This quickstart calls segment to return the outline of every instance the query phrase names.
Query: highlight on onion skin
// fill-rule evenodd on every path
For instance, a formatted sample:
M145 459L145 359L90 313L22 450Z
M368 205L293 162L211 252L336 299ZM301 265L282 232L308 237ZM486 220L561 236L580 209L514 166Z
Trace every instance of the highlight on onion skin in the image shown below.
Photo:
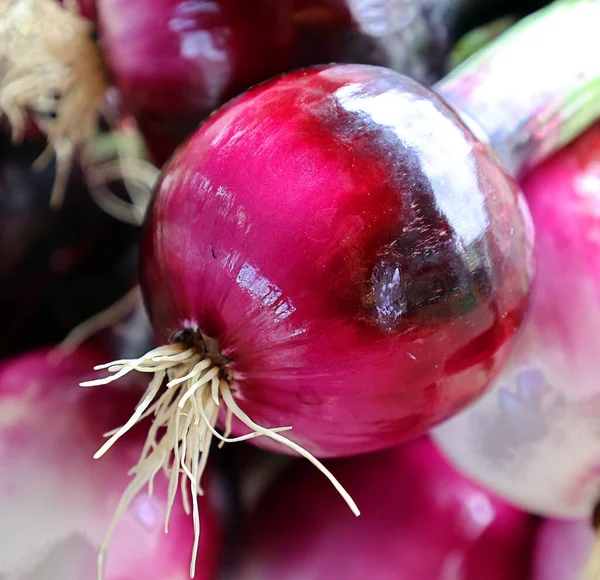
M594 543L594 532L589 520L565 520L545 519L540 525L535 539L532 580L581 580L581 574L590 550Z
M457 467L494 491L526 509L548 516L591 519L597 503L600 486L600 432L598 428L600 413L600 307L600 240L597 234L600 223L600 124L596 124L576 141L544 164L522 182L535 225L537 266L530 319L514 355L488 394L465 411L437 429L436 439L439 446Z
M133 377L119 386L119 404L115 405L114 391L73 389L72 385L90 376L90 367L109 356L107 349L95 343L79 349L75 354L53 363L48 358L50 351L45 349L2 362L0 369L0 501L2 508L0 523L0 576L22 580L45 580L51 578L95 578L98 551L128 478L127 472L142 443L138 433L132 433L111 456L99 462L91 457L104 433L126 419L128 403L138 397L139 381ZM187 577L194 531L180 501L172 509L168 536L164 534L164 520L167 501L165 478L156 478L152 498L140 493L119 520L106 557L104 580L161 580ZM222 526L216 504L202 497L202 533L195 578L213 580L221 553ZM219 495L213 476L207 473L213 502L217 502Z
M92 200L80 172L74 170L70 173L65 202L59 211L50 210L49 203L55 176L54 165L40 171L33 171L31 165L45 148L39 140L16 146L10 143L7 134L0 134L0 303L3 318L0 327L0 358L62 340L72 328L108 306L126 292L134 276L137 230L108 217Z
M246 525L245 550L240 571L235 577L240 580L327 580L331 578L393 580L397 579L424 580L455 578L465 580L530 580L532 546L536 524L533 517L515 509L454 471L427 438L386 451L342 460L331 460L327 465L343 482L364 511L357 520L335 496L335 492L317 472L305 463L296 463L280 474L263 493L262 498Z

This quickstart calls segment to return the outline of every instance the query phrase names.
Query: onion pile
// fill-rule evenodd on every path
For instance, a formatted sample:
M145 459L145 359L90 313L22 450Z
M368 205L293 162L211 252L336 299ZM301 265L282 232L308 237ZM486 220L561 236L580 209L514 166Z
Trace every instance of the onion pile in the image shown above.
M149 436L154 451L136 464L136 478L149 479L158 467L181 463L184 478L197 487L213 436L225 441L253 440L258 445L307 457L327 476L357 516L359 509L342 485L315 457L337 457L391 447L420 435L479 397L503 367L526 313L533 271L531 223L522 194L469 116L463 121L436 93L388 69L364 65L327 65L298 70L255 87L215 112L173 156L163 170L143 231L140 275L144 298L159 346L142 357L99 365L110 373L83 386L104 386L135 370L152 375L148 389L125 426L118 430L95 455L99 458L146 413L157 415ZM577 79L576 87L600 74L593 58L574 67L561 66L559 78L542 86L525 84L522 91L531 96L531 135L518 124L513 135L493 132L494 143L506 161L525 168L556 148L567 135L554 121L544 126L542 112L564 105L564 122L584 124L570 103L567 81ZM567 22L573 35L577 23L600 14L600 3L560 2L519 26L436 88L463 105L470 89L479 95L498 83L493 64L504 76L509 56L540 38L545 27ZM506 102L524 123L525 107L504 90L494 108ZM529 66L544 58L536 51L524 62ZM474 71L481 71L482 84L473 88ZM179 472L170 471L171 485L178 485ZM578 39L573 55L581 53L584 40ZM589 123L596 113L585 108Z
M32 143L18 147L2 142L0 170L0 304L11 316L0 336L0 356L60 340L87 313L96 313L105 283L123 263L125 289L139 278L145 315L138 288L70 334L58 350L45 349L0 362L0 503L0 577L12 580L180 578L188 575L216 579L225 543L223 513L235 505L212 458L214 445L247 440L267 451L306 457L329 481L299 462L277 476L247 522L241 567L233 573L242 580L354 578L500 580L566 580L548 556L556 537L565 537L573 567L579 569L581 538L558 522L545 522L536 537L538 520L504 501L544 515L592 516L598 496L595 324L596 208L600 124L538 169L533 169L600 118L600 51L595 51L600 0L560 0L519 22L442 78L451 42L467 14L476 21L473 0L0 0L0 106L14 140L47 137L48 149L36 169L54 153L56 170L30 174ZM98 205L129 223L141 224L139 275L135 277L128 261L136 233L104 216L98 220L71 164L76 158ZM73 349L91 331L117 320L136 303L137 343L121 323L109 346L97 339ZM128 134L137 123L153 161L162 167L149 209L150 191L158 170L145 161L140 138L125 142L104 131L118 128ZM424 434L441 424L437 441L459 466L499 494L493 495L451 468ZM241 497L250 499L275 462L242 481ZM133 204L104 187L116 174ZM253 461L219 454L234 470ZM150 332L156 346L139 356ZM236 555L231 545L225 559L235 569ZM593 559L585 578L597 580Z

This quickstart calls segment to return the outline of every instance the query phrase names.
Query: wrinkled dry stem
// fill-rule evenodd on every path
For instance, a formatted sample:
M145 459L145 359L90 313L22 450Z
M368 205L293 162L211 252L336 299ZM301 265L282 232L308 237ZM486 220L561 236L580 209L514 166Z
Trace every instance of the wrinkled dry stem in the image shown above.
M93 25L74 12L62 7L54 0L0 0L0 109L8 118L15 141L21 141L30 115L48 137L48 149L39 160L39 165L49 162L52 152L56 157L56 177L50 205L57 206L62 201L74 153L89 140L96 128L108 85L100 53L93 37Z
M186 513L193 515L195 536L190 575L194 577L200 530L198 495L202 495L201 479L207 462L212 438L217 437L222 443L243 441L259 436L266 436L290 448L313 463L332 483L357 516L360 512L351 497L336 479L320 462L304 449L278 433L292 427L266 429L253 422L240 408L236 402L218 355L213 357L217 362L196 348L177 343L155 349L137 360L121 360L94 367L98 370L105 369L114 374L105 378L82 383L86 387L105 385L134 370L153 374L147 390L127 423L107 435L108 440L93 457L100 458L123 435L135 425L147 417L154 417L138 462L131 471L133 478L123 495L100 551L98 561L98 580L102 578L103 560L114 528L119 518L137 494L147 485L149 494L152 494L154 477L161 469L169 480L167 511L165 521L166 532L171 510L182 478L189 482L189 490L181 483L181 494ZM248 435L229 439L232 416L236 417L252 431ZM220 409L223 405L227 414L225 433L221 435L215 428ZM166 376L166 388L162 388Z

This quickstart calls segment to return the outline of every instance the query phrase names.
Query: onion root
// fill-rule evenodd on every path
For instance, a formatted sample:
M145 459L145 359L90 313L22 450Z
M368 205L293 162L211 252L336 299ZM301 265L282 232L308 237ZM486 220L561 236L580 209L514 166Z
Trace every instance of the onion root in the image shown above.
M51 160L51 152L56 156L56 176L50 205L55 208L61 204L75 152L90 139L95 130L104 105L108 84L101 55L93 36L95 27L77 13L71 1L65 9L54 0L0 0L0 109L8 119L15 142L24 138L27 120L30 115L48 138L48 148L38 161L37 168Z
M290 448L313 463L332 483L356 516L360 515L358 508L348 493L326 467L302 447L280 434L292 427L265 428L252 421L237 404L231 387L236 385L221 354L179 342L154 349L139 359L125 359L97 366L96 370L106 369L112 374L107 377L82 383L83 388L109 384L134 370L154 374L149 386L126 425L106 434L108 439L95 455L96 459L102 457L119 438L146 417L154 416L138 462L130 472L133 478L124 493L107 533L98 557L98 580L102 578L103 560L116 522L136 495L146 484L151 495L155 475L162 469L169 481L168 505L165 520L165 532L167 532L170 513L179 488L186 513L192 513L195 535L190 574L193 579L200 534L197 495L202 495L201 478L208 459L210 445L213 437L229 443L247 440L260 436L266 436ZM251 430L249 434L229 439L233 415ZM226 408L225 432L221 435L215 428L221 406ZM188 480L191 506L187 488L179 479ZM166 377L166 390L161 388Z

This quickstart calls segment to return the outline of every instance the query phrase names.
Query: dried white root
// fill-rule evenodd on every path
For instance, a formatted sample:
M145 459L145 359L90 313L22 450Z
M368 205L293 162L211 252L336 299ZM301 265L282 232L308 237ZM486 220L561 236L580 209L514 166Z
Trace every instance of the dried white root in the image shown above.
M91 196L105 212L123 222L133 225L142 225L153 194L154 189L159 177L159 170L147 160L142 138L135 127L120 123L119 129L107 135L97 135L83 153L80 161ZM130 202L120 198L111 191L109 183L121 180L125 186ZM117 126L119 121L115 119L112 124Z
M110 438L93 457L100 458L123 435L135 425L147 417L154 416L138 463L130 472L134 477L123 495L100 551L98 562L98 580L102 579L103 562L110 538L117 521L138 492L147 484L150 495L155 475L162 470L169 480L168 502L165 523L166 532L171 511L179 486L181 477L188 480L192 506L191 510L187 491L182 483L181 492L186 514L192 512L195 534L190 576L194 577L200 530L197 496L203 494L201 480L208 458L212 438L216 437L223 442L238 442L261 436L266 436L285 445L313 463L331 482L356 516L360 513L354 501L333 475L307 451L279 433L292 427L266 429L253 422L240 408L234 398L225 370L226 366L218 352L206 354L198 348L177 343L155 349L136 360L120 360L94 367L98 370L107 369L112 375L101 379L85 382L80 386L91 387L105 385L134 370L154 374L147 390L127 423L106 436ZM232 415L251 429L251 433L235 438L229 438ZM227 410L226 432L222 436L215 428L221 406ZM169 378L165 389L161 389L165 377Z
M140 286L136 285L126 294L106 309L91 317L75 327L67 336L49 355L55 360L62 358L71 354L76 351L79 346L88 339L102 331L119 324L141 304L142 299Z
M55 207L61 204L75 152L90 139L97 127L98 119L102 112L108 85L100 52L93 37L94 29L92 24L77 14L74 9L63 8L54 0L0 0L0 109L7 117L12 129L14 141L23 140L28 117L32 117L48 138L48 150L39 160L38 166L51 160L50 152L55 154L57 163L55 184L52 193L51 206Z

